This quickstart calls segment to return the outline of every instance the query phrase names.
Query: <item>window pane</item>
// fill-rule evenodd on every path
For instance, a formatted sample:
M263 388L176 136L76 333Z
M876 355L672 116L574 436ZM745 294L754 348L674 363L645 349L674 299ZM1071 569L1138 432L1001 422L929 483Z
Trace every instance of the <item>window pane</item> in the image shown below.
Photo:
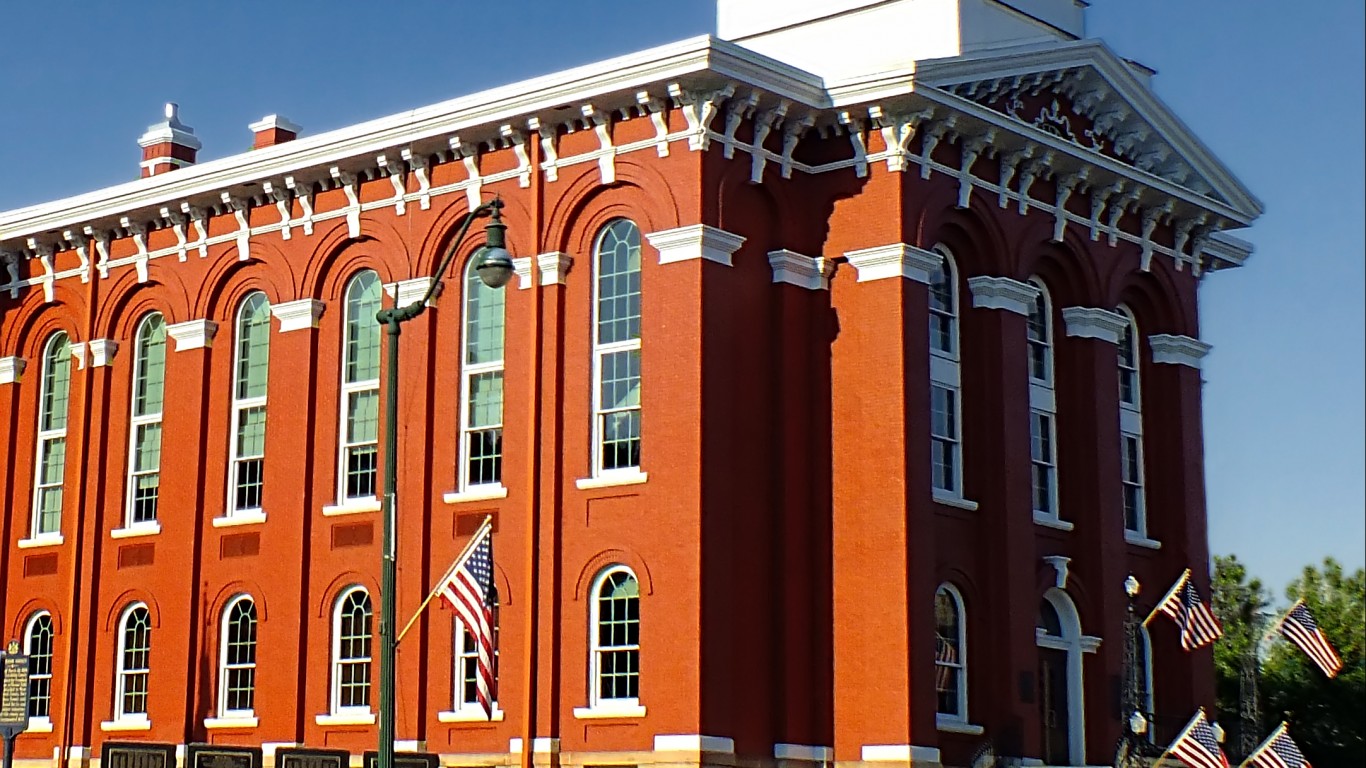
M465 342L465 363L470 364L496 363L502 361L504 353L505 290L488 287L478 276L476 267L479 259L477 255L470 260L466 275Z
M353 279L347 289L344 380L347 384L377 379L379 370L380 326L375 318L380 308L381 285L377 275L372 271L363 271Z
M640 403L640 350L628 350L604 355L602 359L600 402L603 410L638 407Z
M65 334L58 334L49 342L45 359L42 385L43 397L41 407L40 430L45 431L66 429L68 411L71 357L69 339Z
M597 253L598 322L597 335L599 345L640 338L640 272L641 266L640 233L635 224L627 220L617 220L606 227L600 237Z
M120 662L121 714L146 714L150 657L150 617L146 607L136 607L126 615L122 636L123 648Z
M37 616L30 623L25 650L29 657L30 673L28 691L28 716L32 718L50 717L51 687L53 652L53 629L50 615L45 613Z
M164 381L165 353L165 337L166 331L163 317L159 314L153 314L143 322L139 336L136 362L137 372L134 388L134 416L147 416L160 414L162 410Z
M611 574L603 581L597 596L598 625L596 635L598 674L598 695L600 699L638 698L639 692L639 594L638 583L632 575L622 570Z
M264 294L254 293L244 303L239 314L237 334L237 359L235 396L239 399L266 397L268 366L268 351L270 332L270 318L269 307Z

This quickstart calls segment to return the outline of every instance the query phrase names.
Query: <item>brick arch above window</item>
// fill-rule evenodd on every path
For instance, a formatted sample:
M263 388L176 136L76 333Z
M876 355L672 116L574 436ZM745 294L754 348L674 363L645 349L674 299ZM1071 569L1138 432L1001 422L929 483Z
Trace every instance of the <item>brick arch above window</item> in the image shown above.
M215 594L209 603L209 616L220 616L227 606L239 597L245 596L251 599L256 607L259 620L264 621L266 617L266 601L265 594L260 585L256 582L248 580L235 580L222 586Z
M591 254L598 233L607 222L617 218L629 218L637 223L643 234L675 228L690 223L682 221L677 198L669 181L652 166L646 166L617 158L617 183L603 187L595 171L578 177L567 186L559 201L547 216L548 227L544 241L544 250L558 250L578 256Z
M147 608L152 629L158 628L162 625L159 605L154 596L145 589L134 588L126 590L110 603L104 624L104 631L109 632L116 631L118 624L130 606L140 604Z
M320 594L320 599L317 605L317 616L321 618L330 618L334 613L339 597L349 590L355 587L364 588L373 600L379 593L379 584L374 578L356 571L347 571L333 578Z
M9 638L22 638L25 631L33 617L41 613L46 613L51 617L53 636L60 636L62 632L62 615L56 603L45 597L36 597L28 600L20 606L14 615Z
M285 259L281 257L277 261L285 266L278 266L275 258L268 262L254 258L249 261L224 260L215 264L202 283L204 287L196 299L192 310L197 318L209 318L230 326L235 320L238 308L245 296L258 291L263 292L271 305L287 302L293 299L294 275Z
M368 269L376 272L382 285L407 278L408 268L405 256L396 255L395 248L386 240L381 240L367 234L355 239L347 238L344 226L340 232L329 232L309 256L295 295L300 298L312 298L327 301L344 301L347 283L360 271ZM406 246L397 246L397 253L406 253Z
M596 554L586 562L576 581L574 589L574 600L578 601L590 595L590 590L600 574L612 566L624 566L632 571L638 582L642 595L653 595L653 585L650 571L643 558L634 552L626 549L607 549Z

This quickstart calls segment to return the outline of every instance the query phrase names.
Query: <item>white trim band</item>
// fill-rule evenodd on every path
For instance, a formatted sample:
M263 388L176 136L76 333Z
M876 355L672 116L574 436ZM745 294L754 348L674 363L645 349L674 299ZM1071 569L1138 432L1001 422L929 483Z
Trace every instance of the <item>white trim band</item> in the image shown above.
M269 309L271 316L279 320L279 333L319 327L319 319L325 310L325 302L315 299L302 299L270 305Z
M733 267L733 255L745 242L747 238L704 224L699 224L645 234L646 241L659 252L659 264L665 264L699 259Z
M663 734L654 736L654 752L682 751L691 752L708 752L734 754L734 742L731 738L711 736L696 734Z
M201 319L166 325L167 334L175 341L175 352L199 349L210 348L218 327L216 322L205 319Z
M1040 290L1036 286L1005 277L987 276L978 276L967 279L968 286L972 294L974 308L999 309L1028 317L1032 307L1040 294Z
M786 283L810 290L828 290L830 278L834 271L834 264L821 257L811 257L785 249L772 251L767 254L773 275L773 283Z
M1128 323L1127 317L1117 312L1093 307L1066 307L1061 310L1066 328L1066 333L1068 337L1093 338L1113 344L1118 344L1120 336Z
M20 382L27 363L26 359L15 356L0 357L0 384L11 384Z
M1201 370L1204 359L1213 347L1197 338L1181 335L1158 334L1149 336L1149 341L1152 352L1152 359L1155 364L1169 364L1182 365Z
M864 745L861 750L861 759L865 762L906 762L913 763L928 762L937 764L941 762L940 750L936 748L905 744L893 744L891 745Z
M834 762L834 751L832 747L781 743L775 743L774 748L774 758L781 760L797 760L815 762Z
M944 262L940 254L903 243L898 243L851 251L844 254L849 263L857 272L857 282L863 282L900 277L928 285L933 272Z

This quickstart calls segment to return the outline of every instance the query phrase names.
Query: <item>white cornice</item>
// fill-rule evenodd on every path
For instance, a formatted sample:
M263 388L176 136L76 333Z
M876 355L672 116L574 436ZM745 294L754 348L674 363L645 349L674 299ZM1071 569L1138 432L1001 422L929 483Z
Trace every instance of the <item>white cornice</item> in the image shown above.
M540 270L538 285L543 286L561 284L565 283L568 272L573 262L572 255L561 252L549 252L535 257ZM514 258L514 272L518 279L518 287L522 290L527 290L531 288L531 257Z
M1036 286L1004 277L986 276L968 278L968 285L973 297L973 306L990 309L999 309L1022 315L1028 315L1040 292Z
M654 752L672 752L676 751L697 752L706 752L734 754L734 742L731 738L696 734L659 734L654 736Z
M1066 333L1068 337L1094 338L1114 344L1118 343L1120 335L1128 322L1126 316L1113 311L1091 307L1069 307L1061 309L1066 329Z
M270 305L270 314L279 320L279 332L286 332L314 328L318 328L319 320L325 308L325 302L315 299L302 299L294 301L275 304Z
M430 276L384 284L385 293L395 300L395 307L405 307L416 303L421 300L434 281ZM435 306L441 292L439 288L437 292L427 303L428 308Z
M20 382L27 363L25 359L15 356L0 357L0 384L11 384Z
M710 261L727 266L733 266L732 257L747 238L707 225L699 224L645 234L645 240L659 251L659 264L665 264L698 259Z
M204 319L173 324L166 326L167 333L175 342L175 351L185 351L211 347L218 325L215 321Z
M1193 337L1178 335L1159 334L1148 336L1154 363L1182 365L1197 369L1201 369L1203 359L1211 349L1211 345Z
M776 250L768 253L768 257L773 274L773 283L785 283L811 290L828 290L830 277L834 271L834 264L821 257L811 257L788 250Z
M899 277L926 284L930 282L930 275L942 264L942 256L932 251L928 251L905 243L899 243L852 251L844 254L849 263L857 271L857 283Z

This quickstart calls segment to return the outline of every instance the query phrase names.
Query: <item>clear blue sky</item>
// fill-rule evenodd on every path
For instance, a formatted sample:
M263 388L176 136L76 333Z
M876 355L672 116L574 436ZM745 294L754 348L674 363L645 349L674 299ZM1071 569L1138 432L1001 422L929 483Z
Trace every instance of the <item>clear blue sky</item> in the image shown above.
M1212 550L1236 553L1278 591L1304 564L1331 554L1353 568L1366 561L1363 336L1363 88L1363 2L1328 0L1301 5L1255 0L1094 0L1088 19L1091 36L1104 38L1121 54L1157 68L1156 90L1265 203L1269 211L1247 235L1258 251L1246 268L1215 275L1202 288L1203 336L1215 346L1205 374L1206 449ZM712 0L537 0L499 5L465 2L248 2L208 4L146 0L130 3L49 1L6 4L0 19L8 33L0 54L0 211L127 181L137 175L138 137L172 99L204 143L201 160L233 154L250 146L249 123L270 112L286 115L311 134L580 64L714 30Z

